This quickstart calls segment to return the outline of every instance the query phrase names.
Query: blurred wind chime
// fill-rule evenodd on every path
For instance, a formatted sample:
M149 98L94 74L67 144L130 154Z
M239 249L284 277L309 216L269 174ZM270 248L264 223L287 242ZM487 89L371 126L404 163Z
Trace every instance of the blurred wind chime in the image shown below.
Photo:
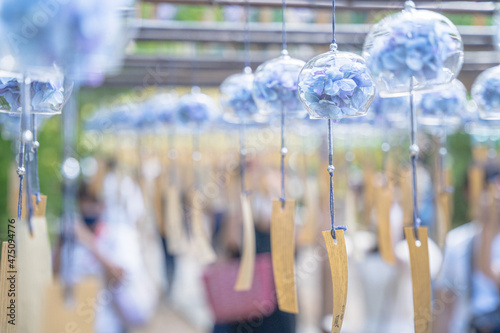
M425 92L450 82L459 74L463 61L463 44L457 29L445 16L429 11L415 9L415 4L411 1L406 1L402 12L394 14L384 19L372 28L365 41L363 53L382 97L409 96L410 114L410 154L413 197L413 226L404 229L409 249L413 289L414 317L415 333L429 332L431 316L431 291L427 226L422 228L418 210L417 185L417 160L418 156L416 104L414 99L415 91Z
M256 250L255 229L251 208L250 197L251 191L248 191L245 184L246 157L247 153L246 146L246 138L245 133L247 125L264 122L265 118L259 113L259 109L252 94L254 78L250 64L250 13L249 2L245 1L244 57L245 61L243 72L231 75L223 81L220 87L221 99L221 105L224 113L223 118L226 122L239 125L239 142L241 194L240 195L243 224L243 242L241 260L237 278L233 290L240 291L250 290L253 282Z
M332 278L333 294L333 315L331 333L340 333L344 317L348 285L348 272L347 255L344 234L346 227L335 225L335 209L333 179L335 168L333 164L333 125L344 117L355 117L365 115L375 95L375 87L371 77L368 72L364 59L352 53L338 51L335 36L335 1L332 1L332 41L329 52L318 55L307 62L300 73L298 86L301 102L309 113L310 117L316 119L328 119L328 150L329 164L327 170L330 177L330 215L331 229L322 232L329 258Z
M190 224L191 228L191 235L190 243L195 256L204 264L213 263L216 259L216 254L211 244L211 240L205 227L203 211L203 206L208 203L203 197L203 192L201 186L201 177L203 169L201 165L202 154L200 150L200 131L219 115L219 111L211 97L201 92L199 86L193 86L190 93L183 95L179 100L178 116L181 123L190 127L192 134L192 142L193 148L192 157L194 172L194 189L191 199ZM196 74L197 69L194 69Z
M303 61L290 57L287 50L286 33L286 1L282 1L282 47L281 56L270 60L260 65L256 71L253 86L253 96L256 103L261 112L266 115L280 115L281 123L281 159L280 163L281 175L281 198L273 200L271 223L271 251L275 284L279 309L285 312L298 313L298 305L295 278L294 260L295 250L295 223L294 219L295 209L295 200L286 198L285 177L285 159L288 152L285 141L286 128L285 121L287 115L294 116L300 116L305 113L298 96L297 84L299 72L304 65Z

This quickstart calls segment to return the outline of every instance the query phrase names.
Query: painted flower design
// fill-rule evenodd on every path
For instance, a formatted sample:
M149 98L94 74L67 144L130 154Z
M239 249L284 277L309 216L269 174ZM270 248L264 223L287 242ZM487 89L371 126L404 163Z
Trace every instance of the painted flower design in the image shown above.
M480 117L484 119L500 119L500 65L487 70L480 74L474 83L471 90L471 94L478 107Z
M312 118L323 118L340 119L344 117L363 115L366 112L375 94L375 87L362 58L353 54L342 52L328 52L317 57L308 62L300 74L299 83L299 87L300 97L304 105L310 114Z
M428 86L449 83L460 70L463 60L463 45L457 29L448 19L441 15L430 11L410 9L386 18L372 28L365 42L363 55L372 74L383 89L392 92L399 90L409 91L410 79L414 79L414 90L423 89Z
M304 109L301 104L298 95L298 77L301 70L304 65L303 61L286 56L281 57L271 60L261 65L256 71L253 86L253 95L256 102L260 109L266 113L280 113L284 108L287 112L294 113L303 113Z
M250 73L238 73L240 74L235 74L229 77L222 83L220 88L221 96L221 104L224 110L224 119L230 122L235 123L252 122L259 110L257 105L254 100L252 92L254 76Z

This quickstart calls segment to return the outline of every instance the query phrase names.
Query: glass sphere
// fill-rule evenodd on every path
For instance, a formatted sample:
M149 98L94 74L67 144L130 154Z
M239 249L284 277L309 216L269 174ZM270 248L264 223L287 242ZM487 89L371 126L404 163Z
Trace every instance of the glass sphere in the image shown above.
M461 124L463 115L466 111L467 97L467 91L464 85L459 80L455 80L448 84L442 86L437 90L419 95L417 106L418 122L424 126L457 127Z
M219 113L215 103L211 97L205 94L201 93L199 87L193 87L191 93L185 94L179 99L178 112L178 118L180 122L187 125L200 126L205 124L217 117Z
M27 74L31 81L31 88L30 86L32 110L30 111L35 114L60 114L65 103L71 93L72 88L70 85L64 86L64 78L60 72L56 71L50 73L45 71L33 71ZM0 71L0 112L9 112L21 113L21 84L23 79L20 74L4 71Z
M480 74L472 85L471 96L476 103L478 108L479 115L482 119L493 120L500 119L500 66L496 66L486 70Z
M143 121L152 125L160 123L165 124L170 124L176 121L176 114L178 106L178 98L176 93L170 93L162 92L164 93L159 93L152 96L142 104Z
M405 128L409 123L409 102L408 97L396 96L398 97L381 97L380 94L377 94L370 106L369 113L374 113L376 116L376 123L383 125L387 125L391 127L401 128Z
M334 45L332 51L322 54L308 61L300 73L298 86L300 99L312 118L319 118L340 119L344 117L351 117L365 115L375 95L375 86L371 77L368 72L364 59L359 56L352 53L336 51Z
M410 88L414 90L429 90L436 86L451 82L458 75L463 63L463 42L457 29L450 20L440 14L431 11L415 9L413 2L407 0L404 11L392 15L384 19L374 26L366 37L363 49L363 55L379 90L382 96L399 94L408 96Z
M224 120L231 123L240 124L245 124L252 123L259 120L259 117L263 117L259 113L259 109L253 98L252 92L254 76L250 67L246 67L243 73L238 73L230 76L223 81L220 87L220 101L224 113L223 116Z
M295 116L301 116L306 113L299 99L297 87L299 73L306 62L288 56L285 51L280 57L270 60L260 65L255 72L253 87L253 97L260 111L264 114L276 114L281 113L283 109L290 115Z

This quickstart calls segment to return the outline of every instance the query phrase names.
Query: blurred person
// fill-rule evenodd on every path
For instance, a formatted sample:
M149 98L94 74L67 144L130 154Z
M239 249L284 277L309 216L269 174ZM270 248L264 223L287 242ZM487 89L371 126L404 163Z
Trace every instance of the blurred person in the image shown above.
M73 252L72 277L75 283L91 276L100 278L103 288L98 292L96 302L95 333L122 333L133 327L145 325L154 314L158 303L159 292L148 276L139 242L139 237L134 219L134 210L137 215L137 207L130 207L128 196L132 195L136 199L140 192L139 186L131 191L129 186L122 189L121 183L128 179L121 180L113 171L105 177L104 184L105 199L104 204L87 190L86 184L82 184L79 194L79 202L81 218L77 220L75 228L76 242Z
M434 286L434 317L433 326L434 332L446 333L485 332L500 332L500 242L498 214L500 191L500 165L489 162L484 169L484 182L486 186L481 196L478 216L476 221L469 222L450 231L446 239L444 261L440 275ZM466 191L468 188L468 181L466 181Z
M259 164L253 159L248 161L247 166L247 171L248 179L254 178L248 183L252 184L251 191L252 210L255 227L256 251L257 255L264 253L270 253L271 249L270 232L270 220L272 208L272 199L277 196L280 190L280 175L278 171L270 168L266 168ZM296 315L290 313L282 312L277 307L274 312L258 321L258 326L253 322L243 322L219 324L214 324L213 333L235 333L246 332L250 326L252 333L292 333L296 332ZM242 223L234 223L231 219L240 218L242 212L232 213L225 222L230 226L231 231L227 232L225 243L227 247L226 254L232 254L235 258L239 256L238 250L239 245L235 241L236 234L234 228Z

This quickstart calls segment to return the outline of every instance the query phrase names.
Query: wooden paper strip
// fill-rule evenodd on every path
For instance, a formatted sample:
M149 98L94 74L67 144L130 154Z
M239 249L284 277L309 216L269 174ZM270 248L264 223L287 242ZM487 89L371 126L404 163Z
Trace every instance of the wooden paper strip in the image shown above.
M358 228L357 224L356 203L356 194L355 194L353 189L349 187L348 187L345 199L345 213L346 225L349 231L354 235Z
M377 223L377 231L379 252L384 261L392 265L396 263L391 229L390 216L390 212L392 204L392 186L383 186L378 188L377 188L375 200Z
M374 175L372 170L368 167L363 173L364 195L364 218L363 223L366 225L370 225L372 220L372 212L374 200Z
M317 179L316 177L307 177L305 181L305 194L304 198L305 204L305 209L304 222L299 232L298 237L298 243L301 245L311 245L315 244L317 236L317 226L319 207L319 191Z
M440 192L436 194L437 226L437 242L440 247L444 248L447 233L450 229L451 225L451 212L450 205L452 201L452 193L446 192Z
M37 199L35 195L32 195L31 200L32 200L33 214L34 217L45 217L46 211L46 205L47 197L44 195L40 195L40 202L36 203ZM27 218L28 207L27 204L26 196L25 195L23 199L22 220L23 220Z
M402 170L400 182L401 196L401 205L403 212L403 222L405 226L412 225L413 221L413 202L412 181L412 172L410 168L406 168Z
M322 232L328 254L331 270L333 293L333 316L331 333L340 333L344 317L346 303L347 299L348 279L348 265L347 256L344 233L343 229L335 231L336 243L333 238L330 230Z
M17 294L18 302L18 331L28 333L39 333L42 317L44 288L52 279L51 249L48 234L46 218L41 214L45 214L46 196L41 196L42 200L37 206L35 202L36 198L32 196L34 203L34 216L31 221L34 233L30 233L29 227L26 220L16 221L16 234L18 281L18 290Z
M479 205L479 200L484 188L484 171L482 167L478 165L473 165L468 169L469 191L469 209L470 218L474 219L478 219Z
M44 291L44 297L42 300L44 305L43 312L43 320L40 326L36 332L48 333L65 332L95 332L95 318L96 306L99 302L98 296L99 282L95 279L89 279L77 284L73 288L73 298L71 304L66 304L65 300L63 296L64 288L62 284L58 282L49 283Z
M246 194L241 194L241 203L243 219L243 247L239 270L236 282L234 289L237 291L243 291L250 290L252 286L254 271L256 250L255 235L255 230L249 198Z
M178 188L174 186L169 186L166 193L167 202L164 207L165 221L165 230L168 241L167 244L169 253L175 255L183 252L186 240L185 229L183 223L183 219L181 199L181 194Z
M271 248L274 277L276 288L278 304L280 310L285 312L294 313L298 313L298 307L297 294L295 280L294 258L295 254L295 226L294 222L295 204L295 200L286 200L283 208L282 203L278 198L273 201L271 224Z
M2 251L0 261L0 332L5 333L15 333L16 332L18 322L17 317L18 310L16 293L18 289L17 286L17 265L12 253L13 247L14 245L11 246L11 257L9 257L9 252L8 242L2 242Z
M488 158L488 147L480 146L476 146L478 147L474 147L472 151L473 159L474 161L479 162L486 162Z
M211 243L208 235L204 227L203 218L203 213L200 207L194 207L193 205L191 212L192 238L192 244L195 256L200 262L204 264L208 264L212 263L216 260L216 256L215 252L210 243Z
M426 227L421 227L417 228L418 244L416 239L413 227L405 227L404 230L409 249L412 281L414 312L414 321L415 333L430 333L431 309L431 282L429 261L428 238L428 231Z

